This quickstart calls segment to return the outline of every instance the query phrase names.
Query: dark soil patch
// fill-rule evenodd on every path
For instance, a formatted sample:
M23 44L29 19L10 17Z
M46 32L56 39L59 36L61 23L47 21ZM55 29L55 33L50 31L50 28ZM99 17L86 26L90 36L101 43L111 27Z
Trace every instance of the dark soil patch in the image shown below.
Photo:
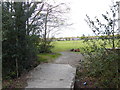
M3 80L2 83L2 88L5 89L7 88L7 90L11 90L11 88L24 88L27 86L27 78L28 72L40 64L41 63L35 62L34 62L33 66L29 68L29 69L25 71L17 78L12 79L11 77L11 79ZM15 89L13 89L13 90L14 90Z
M86 75L85 73L86 71L82 69L78 69L80 70L77 70L76 75L74 87L74 90L77 90L81 88L100 88L97 83L98 81L98 79L96 78L91 77Z
M4 86L1 86L5 89L8 88L6 89L10 88L8 89L13 88L25 88L27 85L27 80L26 76L27 78L27 73L22 74L19 78L18 78L7 80L3 80L2 85Z
M94 85L96 83L96 79L91 77L82 77L84 78L79 79L81 78L77 78L75 82L75 88L98 88L98 87ZM86 84L85 85L85 83L86 83ZM75 89L75 90L76 90L77 89Z

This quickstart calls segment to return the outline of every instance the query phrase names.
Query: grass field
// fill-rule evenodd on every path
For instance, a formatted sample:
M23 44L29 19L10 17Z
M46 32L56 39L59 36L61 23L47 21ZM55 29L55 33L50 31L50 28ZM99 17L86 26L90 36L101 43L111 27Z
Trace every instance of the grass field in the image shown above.
M78 49L79 48L81 53L82 51L83 53L83 47L84 49L87 45L88 46L92 45L91 41L86 43L86 42L83 41L85 40L80 40L78 41L56 41L52 42L52 44L54 47L52 50L53 53L43 53L45 54L42 53L38 55L38 62L50 62L54 60L56 58L60 56L59 52L68 51L70 51L70 49ZM96 41L98 40L95 41L98 46L100 46L101 42L102 43L104 42L101 40ZM108 45L110 44L106 45L107 48L111 48L112 45Z
M71 49L75 49L79 48L84 47L85 43L84 45L83 40L79 41L58 41L52 42L52 45L55 47L51 50L54 52L56 52L67 51Z
M54 52L58 52L67 51L71 49L75 49L80 48L80 49L85 47L86 46L91 45L89 44L93 44L91 42L88 44L83 42L85 41L81 40L79 41L56 41L52 42L52 45L55 47L51 50ZM96 44L99 45L102 43L105 43L101 40L99 40L97 41L96 39ZM106 45L107 48L111 48L113 46L109 44ZM115 41L116 47L118 44L118 42L117 44L118 40ZM108 41L105 42L108 43Z

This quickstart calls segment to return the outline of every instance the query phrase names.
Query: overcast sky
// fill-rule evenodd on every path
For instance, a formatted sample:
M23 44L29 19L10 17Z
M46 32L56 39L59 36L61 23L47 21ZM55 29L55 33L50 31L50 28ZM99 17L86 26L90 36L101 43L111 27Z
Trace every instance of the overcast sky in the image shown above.
M113 0L55 0L55 1L60 2L66 2L71 4L69 5L71 9L70 13L69 14L69 18L70 16L69 20L74 24L71 27L67 28L62 28L61 34L55 36L58 37L73 37L82 36L83 34L88 35L93 35L92 31L91 30L87 24L84 20L86 16L87 13L91 18L94 18L96 16L100 17L102 13L103 15L108 9L109 11L109 6L113 4L112 3ZM120 1L118 0L114 0L115 1Z

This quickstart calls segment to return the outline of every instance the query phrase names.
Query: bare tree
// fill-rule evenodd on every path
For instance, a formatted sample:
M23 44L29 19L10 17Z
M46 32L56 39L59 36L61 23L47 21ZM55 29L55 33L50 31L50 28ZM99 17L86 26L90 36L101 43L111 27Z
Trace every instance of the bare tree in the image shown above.
M65 26L65 23L66 19L63 14L68 12L68 10L69 12L68 7L64 8L62 8L66 6L65 5L64 3L61 3L57 5L51 5L47 3L45 3L46 5L45 9L43 10L44 18L43 17L44 24L44 28L43 32L44 34L44 38L49 38L50 33L54 31L54 32L58 32L56 30L56 28L63 26Z
M52 37L53 32L55 36L55 34L60 30L57 29L63 26L64 26L68 25L66 23L67 20L65 16L63 15L68 12L69 12L70 9L68 7L65 3L61 3L56 5L53 3L54 4L50 4L47 2L43 2L44 7L43 5L42 10L39 15L35 17L36 21L33 23L37 25L39 30L41 30L40 32L41 36L41 40L44 47L43 46L44 50L47 46L47 44L49 45L52 38L50 38L50 36Z
M102 21L97 18L99 17L95 17L95 20L91 20L91 19L87 14L86 16L87 20L86 18L85 20L89 26L95 34L95 35L99 36L104 35L102 36L107 35L108 38L110 38L111 36L112 40L112 48L115 48L115 34L120 34L118 33L119 31L117 27L119 26L117 26L118 22L118 15L117 17L118 13L118 3L114 4L113 2L113 4L110 8L110 9L109 13L107 10L106 13L107 14L102 14L102 16L104 20Z

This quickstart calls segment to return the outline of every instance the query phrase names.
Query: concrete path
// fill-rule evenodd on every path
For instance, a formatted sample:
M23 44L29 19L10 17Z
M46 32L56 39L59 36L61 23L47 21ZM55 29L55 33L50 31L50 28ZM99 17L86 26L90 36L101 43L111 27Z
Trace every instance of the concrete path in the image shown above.
M32 71L29 77L27 78L29 78L28 82L28 86L25 88L72 88L73 86L74 81L73 79L75 78L76 68L74 68L67 64L61 64L63 65L59 64L44 64L40 65Z
M82 54L73 52L61 52L62 55L54 61L54 63L59 64L68 64L72 66L73 67L77 67L79 64L82 59L83 61L83 57Z
M67 52L61 52L62 55L52 63L48 63L42 64L38 66L32 71L30 73L28 77L27 76L28 80L27 82L28 84L27 88L26 86L27 90L29 88L73 88L74 86L74 82L76 71L76 67L78 64L80 60L81 57L82 59L82 56L81 55L77 53Z

